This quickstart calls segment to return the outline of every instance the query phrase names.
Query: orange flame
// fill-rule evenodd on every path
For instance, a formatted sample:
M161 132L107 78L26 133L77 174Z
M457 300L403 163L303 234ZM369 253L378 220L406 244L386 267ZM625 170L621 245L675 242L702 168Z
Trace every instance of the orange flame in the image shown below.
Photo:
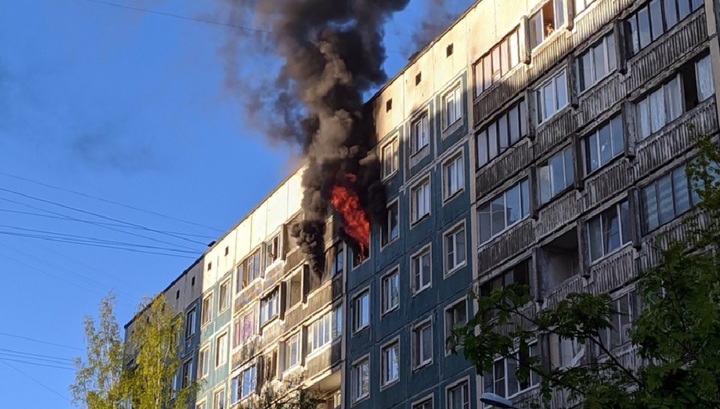
M364 258L369 245L370 237L370 227L365 213L360 204L358 194L352 189L341 184L337 184L330 189L331 196L330 201L332 205L341 217L345 231L359 246L360 254L358 255L360 259ZM356 176L352 174L347 174L346 178L350 185L355 183Z

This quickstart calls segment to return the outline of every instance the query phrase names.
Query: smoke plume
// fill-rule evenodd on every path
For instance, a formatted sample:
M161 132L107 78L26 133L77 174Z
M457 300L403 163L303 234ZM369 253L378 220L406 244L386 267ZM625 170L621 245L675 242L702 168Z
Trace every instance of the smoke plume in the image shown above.
M443 32L456 18L456 14L448 8L446 4L447 0L426 0L424 6L423 17L420 22L412 33L410 43L412 48L411 52L416 52L421 50Z
M392 13L404 9L409 0L238 0L231 2L237 16L253 15L255 27L268 27L270 33L255 35L258 41L269 41L276 55L282 59L282 65L273 81L271 89L249 93L247 107L258 112L262 109L265 118L273 116L264 128L272 137L301 145L308 164L302 180L304 191L302 203L304 218L293 230L314 271L320 271L324 263L324 235L332 192L342 191L358 197L361 209L374 220L384 211L384 190L379 180L379 161L371 151L376 139L370 111L363 105L363 93L386 82L386 75L381 67L386 57L383 42L383 26ZM346 233L350 233L348 220L355 216L342 214ZM368 244L355 242L356 251ZM361 234L347 234L351 237L365 237Z

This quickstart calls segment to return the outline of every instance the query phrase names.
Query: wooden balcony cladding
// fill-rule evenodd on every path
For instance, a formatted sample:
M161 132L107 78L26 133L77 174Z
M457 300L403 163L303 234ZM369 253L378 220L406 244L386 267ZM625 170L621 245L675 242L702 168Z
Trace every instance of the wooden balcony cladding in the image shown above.
M537 132L535 140L535 149L534 154L535 158L539 158L544 155L552 149L556 147L569 135L574 132L577 127L576 116L569 107L557 114L546 123L539 126Z
M483 167L477 171L476 186L477 199L481 199L488 193L503 182L529 166L532 160L532 148L528 138L525 138L512 146L498 158Z
M261 348L261 340L259 336L252 336L247 342L239 347L233 351L232 356L232 369L235 369L240 366L247 362L254 357L260 352Z
M702 43L707 39L707 27L704 7L693 14L688 20L679 24L680 28L676 28L665 38L661 37L629 60L629 74L627 91L631 92L641 87L656 75L664 71L671 65L679 60L681 56L687 53Z
M532 219L528 218L504 232L494 239L481 247L478 253L478 273L481 275L489 271L506 260L524 251L535 242L534 223Z
M257 279L252 282L245 288L240 291L240 293L235 295L234 302L234 311L239 311L245 308L245 306L249 304L253 301L257 299L262 294L263 290L262 279Z
M586 284L586 279L580 275L576 275L563 282L554 289L550 291L544 299L544 303L541 309L549 309L557 307L559 302L566 299L569 294L583 292Z
M567 225L576 219L580 213L579 199L577 191L573 189L567 192L559 198L554 199L539 211L538 223L535 228L536 237L539 240L551 233Z
M634 182L631 166L626 159L622 158L599 170L599 172L588 177L585 181L582 200L582 212L589 210L626 189Z
M637 159L634 163L636 176L641 177L677 157L691 147L693 134L712 134L718 130L718 124L715 98L710 99L686 114L666 129L638 143L636 153ZM695 130L688 128L689 123Z
M632 246L628 245L618 251L590 266L589 269L591 281L588 287L589 291L594 294L605 294L621 287L630 280L637 276L637 270L635 260L635 251Z
M645 271L656 266L660 262L662 254L662 250L667 249L671 243L682 241L694 234L693 231L693 224L701 228L706 227L708 220L705 214L696 211L683 217L677 219L661 227L643 239L644 244L638 258L638 264L640 271ZM692 224L684 223L685 220L689 220Z
M341 361L342 344L339 342L335 342L331 346L316 354L306 358L305 366L306 368L306 375L307 379L312 379L331 369Z
M590 37L598 31L601 27L609 22L625 9L633 3L633 0L605 0L603 1L596 1L597 4L588 12L582 15L581 18L575 21L573 40L576 46L584 43Z
M498 110L502 106L520 92L524 91L527 86L526 69L525 64L521 63L509 75L501 79L499 83L493 88L484 92L475 100L474 107L474 112L475 126L477 126Z
M600 116L600 114L606 111L620 101L626 96L625 83L623 82L621 74L616 72L609 77L603 80L599 85L595 86L586 92L579 96L577 118L577 126L582 127Z
M562 29L553 34L553 36L547 40L534 51L533 51L527 75L527 81L532 82L543 75L547 74L547 71L560 61L574 48L573 44L572 33Z
M295 248L295 249L287 254L284 266L284 273L288 273L303 262L305 258L305 254L299 248ZM294 237L289 239L294 240Z

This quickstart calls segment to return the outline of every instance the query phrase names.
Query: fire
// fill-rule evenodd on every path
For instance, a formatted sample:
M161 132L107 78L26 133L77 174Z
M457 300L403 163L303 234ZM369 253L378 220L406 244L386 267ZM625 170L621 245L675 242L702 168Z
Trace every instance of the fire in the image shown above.
M356 176L352 174L346 174L347 185L339 183L332 187L330 193L331 196L330 201L335 210L340 214L346 234L352 238L358 244L360 252L359 257L363 258L369 246L370 234L370 226L365 212L360 204L358 195L351 186L355 183Z

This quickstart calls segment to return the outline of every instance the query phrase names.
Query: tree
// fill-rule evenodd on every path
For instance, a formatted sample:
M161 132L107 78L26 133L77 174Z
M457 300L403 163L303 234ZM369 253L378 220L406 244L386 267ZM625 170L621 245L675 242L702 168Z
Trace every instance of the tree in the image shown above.
M532 406L572 407L578 404L586 408L643 408L650 409L673 408L720 408L720 270L720 257L717 251L720 246L720 178L720 150L709 137L697 137L698 156L686 167L686 173L702 202L682 221L687 231L681 242L661 237L656 245L662 255L657 266L640 273L635 284L642 312L632 323L630 333L633 346L640 361L640 365L630 365L608 346L608 336L621 329L613 327L620 313L609 296L584 293L572 294L554 307L534 313L528 287L517 284L495 290L487 296L470 293L479 308L464 327L455 328L448 341L456 352L460 346L466 358L482 373L492 370L494 361L499 357L512 361L519 382L527 383L529 379L541 379L538 391L525 397L526 404ZM575 342L586 350L584 358L572 367L554 367L535 353L532 344L543 337Z
M128 407L127 403L132 402L133 409L186 408L190 399L194 397L199 385L189 373L181 374L180 385L173 385L182 364L179 355L183 324L182 314L176 314L167 304L164 296L160 295L141 305L140 311L131 325L127 345L120 338L119 327L113 312L114 297L110 295L101 301L98 326L89 316L85 321L85 337L87 345L86 360L76 359L76 379L71 388L74 403L86 409L111 409Z
M121 384L123 361L123 343L120 337L119 328L113 311L114 297L112 293L100 301L98 323L91 317L86 317L83 324L87 348L85 362L78 358L74 360L76 368L76 381L70 388L74 403L89 409L114 409L120 407L124 396L124 391Z

